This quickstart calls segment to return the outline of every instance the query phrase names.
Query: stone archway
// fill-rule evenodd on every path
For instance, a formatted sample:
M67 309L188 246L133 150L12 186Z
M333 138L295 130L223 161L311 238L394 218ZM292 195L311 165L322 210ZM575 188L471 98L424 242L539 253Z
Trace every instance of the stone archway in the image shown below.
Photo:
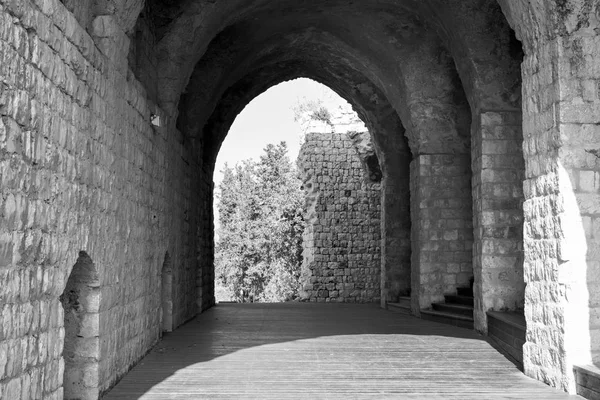
M65 365L63 386L64 390L64 400L96 400L100 394L99 380L100 345L99 328L101 293L98 272L92 260L85 251L81 251L69 277L64 291L60 298L64 311L64 331L65 329L63 356Z

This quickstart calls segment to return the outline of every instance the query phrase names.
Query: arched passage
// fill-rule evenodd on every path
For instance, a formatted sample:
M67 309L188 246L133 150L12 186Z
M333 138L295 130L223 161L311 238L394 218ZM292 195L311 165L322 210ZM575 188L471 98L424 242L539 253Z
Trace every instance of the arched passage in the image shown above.
M386 291L390 290L390 301L397 301L397 296L406 293L410 288L410 248L409 185L408 185L410 154L402 125L394 111L381 93L366 80L347 69L339 68L334 76L323 73L316 73L310 77L333 88L343 97L350 100L363 121L366 121L369 132L374 133L376 155L380 162L384 181L382 196L387 193L387 203L382 204L382 214L387 215L381 219L386 226L382 227L383 243L389 243L383 250L382 279L381 287ZM261 69L248 76L229 89L223 96L222 100L205 127L206 136L217 142L224 138L233 119L253 98L271 85L303 75L298 70L318 70L314 66L289 62L277 65L276 74L271 66ZM216 155L213 149L205 158L210 162ZM207 146L210 150L212 141Z
M407 230L410 225L408 214L408 163L411 157L402 128L396 109L402 110L402 115L412 128L407 134L414 154L447 154L446 161L451 160L463 165L461 170L463 184L455 186L470 199L468 111L456 77L450 66L442 67L448 60L442 59L438 81L430 82L415 64L412 73L417 75L410 82L421 91L421 97L415 94L415 99L409 108L401 92L392 95L398 102L394 107L379 87L371 82L382 80L375 74L382 70L376 66L360 66L368 56L358 54L345 43L326 33L309 31L303 38L309 50L293 49L293 42L280 48L268 43L260 46L267 52L255 61L256 67L236 83L232 83L241 68L237 63L229 75L220 70L225 85L232 85L224 91L220 88L219 79L205 80L215 65L223 61L222 57L230 58L235 48L220 56L221 42L239 42L225 34L215 39L216 43L210 47L206 60L199 63L180 106L179 127L195 139L205 155L205 161L210 163L226 130L220 126L230 124L239 109L245 104L245 92L257 91L289 76L307 75L328 85L351 101L366 122L376 144L391 153L387 158L382 154L378 156L396 164L399 168L383 166L384 174L390 176L389 182L398 182L403 188L388 186L391 194L394 190L404 197L405 206L389 200L387 214L404 212L405 217L386 218L390 223L384 234L394 245L384 247L397 255L383 258L390 264L382 270L406 268L406 246L411 244ZM434 269L424 269L422 273L434 277L438 282L425 288L416 280L414 309L416 313L443 298L443 293L456 290L456 285L466 285L470 276L471 245L447 245L447 250L454 253L462 249L465 255L458 257L438 257L460 265L451 272L445 262L438 261ZM466 234L449 237L447 243L453 240L462 242L471 236L471 202L461 202L463 222L458 229L463 229ZM206 109L197 105L209 99L210 103L207 109L215 109L200 134L196 133L207 114L195 110ZM430 57L437 52L432 43L431 54L413 54L413 64L421 57ZM400 285L395 287L392 299L409 288ZM325 65L320 62L321 54L335 55ZM419 253L427 243L413 241ZM432 228L442 232L446 228L440 225ZM456 153L462 153L462 161L455 157ZM413 276L422 274L419 268ZM434 66L439 64L434 56ZM217 95L209 95L214 89ZM387 125L388 129L378 128Z
M381 153L384 160L391 160L392 165L383 164L384 179L388 184L387 189L389 194L397 193L383 208L386 215L383 232L388 247L384 249L383 281L382 285L386 290L393 289L385 296L390 296L390 300L397 300L397 296L410 289L407 278L410 274L410 232L408 175L411 156L408 150L401 125L398 120L394 121L395 112L386 110L391 108L384 97L368 81L347 69L339 68L334 76L323 74L317 76L325 82L331 82L354 102L361 101L356 108L370 127L370 131L380 135L379 140L384 142ZM223 137L227 127L233 119L236 109L241 109L251 97L253 89L259 91L262 85L266 86L271 82L260 72L255 76L251 76L229 89L206 126L204 132L206 136L216 138ZM456 290L457 278L452 279L444 277L463 273L463 281L457 284L467 285L470 274L466 271L448 269L440 262L438 276L441 282L445 279L446 286L440 285L437 289L431 285L441 298L444 292ZM433 299L431 297L419 298L419 292L423 286L418 285L416 292L415 310L427 307ZM465 211L463 227L469 227L471 218L469 201L463 209ZM466 247L468 252L462 260L465 264L470 264L470 247ZM469 186L469 176L465 174L464 185ZM453 240L463 241L464 237L457 237ZM287 73L284 64L280 70ZM429 269L425 274L436 273ZM265 69L264 74L269 73L271 69ZM209 155L206 159L210 160L215 156ZM404 197L404 205L398 201ZM256 87L252 87L253 82L259 83ZM462 191L469 196L470 190ZM468 157L464 165L469 166ZM394 166L401 167L393 170Z
M412 264L420 270L413 277L429 273L429 279L444 281L440 259L453 259L453 268L460 276L459 281L447 280L431 286L439 289L415 293L413 311L418 314L421 307L442 299L444 293L466 283L468 274L475 274L475 324L478 330L487 331L486 311L492 309L519 309L524 304L520 236L523 163L519 160L520 134L520 47L495 2L474 1L453 7L432 2L408 3L399 6L384 2L378 5L354 5L347 7L336 2L329 4L325 13L301 7L292 12L282 3L272 7L256 3L242 8L238 18L214 32L204 31L212 40L188 62L175 65L165 60L164 74L168 75L175 70L191 76L181 101L169 97L177 78L173 75L165 92L165 104L179 104L178 128L195 139L201 153L216 145L212 136L198 134L226 91L245 79L246 74L265 68L264 75L277 74L284 64L297 62L321 75L336 75L341 68L349 69L378 89L402 122L413 156L427 163L433 160L440 163L452 161L463 176L460 192L468 192L460 203L466 207L459 219L467 219L471 205L465 199L474 204L472 222L451 221L451 230L439 224L436 232L427 232L421 226L431 226L431 221L414 224L413 241L421 249L427 248L432 237L440 236L450 238L458 236L461 242L476 240L476 245L448 243L446 256L425 251ZM163 39L165 44L176 46L172 41L180 28L175 20L171 30ZM266 14L280 17L268 24L262 22ZM412 218L428 218L430 210L425 210ZM427 168L414 168L415 178ZM200 42L195 41L192 46L182 50L184 54ZM180 22L193 20L193 10L190 15ZM469 166L475 175L470 183ZM452 215L457 210L448 210L445 215ZM176 47L168 47L167 52L176 51ZM421 271L422 262L429 263Z
M410 274L410 234L408 174L408 166L411 156L408 150L401 125L394 112L390 110L383 97L365 80L358 81L356 86L349 85L345 87L338 83L345 82L354 82L355 77L349 72L345 73L339 70L339 77L326 79L319 75L310 76L336 89L343 88L339 93L345 98L351 100L362 119L366 122L370 132L379 132L389 135L390 139L382 152L377 148L378 158L382 157L384 153L398 165L404 165L403 170L390 172L382 163L384 179L392 180L398 173L397 184L404 196L404 206L398 207L399 198L394 199L396 231L386 230L389 240L396 240L391 248L395 255L388 255L395 261L401 260L404 262L390 262L382 266L383 270L391 269L390 274L394 274L398 270L404 271L403 275L396 278L398 285L405 285L394 290L400 291L405 290L410 286L406 279ZM228 90L204 129L208 137L213 137L215 141L224 137L230 125L237 114L251 99L262 91L284 79L302 75L286 68L286 64L281 64L279 70L282 75L273 75L271 67L260 70L255 74L249 76ZM388 276L383 276L382 287L388 285ZM210 160L215 157L214 153L209 153L205 159ZM389 208L384 207L382 213L390 212ZM361 99L361 103L357 103L354 99ZM394 285L391 279L389 285ZM295 68L302 67L298 64Z
M81 251L68 279L64 292L60 297L64 312L64 347L63 351L64 367L64 399L73 400L77 399L88 400L97 399L100 393L99 371L100 353L100 315L101 293L98 272L92 260L85 251Z
M132 316L125 336L109 325L111 350L103 370L105 382L113 382L153 344L160 298L156 280L164 249L155 242L168 242L173 252L176 326L211 305L211 260L211 219L203 193L211 191L211 157L218 147L213 128L226 113L224 98L245 81L250 89L261 84L247 77L270 79L275 75L312 76L344 93L370 122L386 182L405 186L406 160L422 167L428 158L470 159L473 239L472 271L475 277L475 328L485 332L487 310L525 306L528 323L525 369L529 375L573 392L573 364L598 362L599 347L597 250L598 96L598 7L594 1L489 0L319 1L312 2L252 0L94 1L64 2L3 2L0 9L4 30L0 41L4 57L0 133L5 136L2 195L2 313L7 319L57 297L62 287L51 276L66 276L70 265L59 265L74 236L101 248L102 280L110 281L106 307L112 321ZM14 386L24 373L18 369L0 377L1 384ZM30 294L11 289L46 273ZM412 222L424 222L433 208L425 201ZM523 105L519 96L521 50L517 38L523 42ZM405 208L408 197L402 189L388 194ZM60 390L60 382L52 382L40 390L49 397ZM436 247L422 238L408 242L414 248ZM412 264L423 272L425 257L438 257L435 249ZM402 132L409 144L386 139ZM123 356L114 350L131 343L131 352ZM17 329L9 339L21 340L27 334ZM39 368L58 365L57 354ZM427 175L411 180L424 189ZM524 258L526 289L519 279ZM366 112L383 104L382 114ZM181 100L190 94L190 111ZM135 72L127 68L138 55ZM176 128L179 112L185 123Z

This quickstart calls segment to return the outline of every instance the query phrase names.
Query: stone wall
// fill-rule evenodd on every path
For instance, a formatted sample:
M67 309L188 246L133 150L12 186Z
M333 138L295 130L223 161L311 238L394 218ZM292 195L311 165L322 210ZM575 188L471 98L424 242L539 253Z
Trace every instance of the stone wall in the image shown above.
M298 168L307 196L307 211L304 238L304 255L301 280L303 284L301 296L305 300L319 302L375 302L380 300L380 184L365 179L365 172L351 138L345 133L311 133L306 136L298 157Z
M420 315L420 309L429 307L432 302L444 301L444 294L455 293L457 287L467 287L473 274L472 263L473 232L472 225L472 207L470 177L470 155L450 154L437 154L435 155L420 155L411 162L411 176L410 191L411 195L412 245L412 287L419 289L411 291L411 310L416 315Z
M489 111L481 113L473 124L474 132L472 144L474 239L473 257L475 305L474 316L476 329L484 333L487 328L486 311L508 311L523 310L524 303L523 254L523 196L522 183L524 179L524 164L522 152L522 117L520 111Z
M409 156L403 152L387 149L388 154L393 155L386 160L384 175L382 182L382 196L381 200L382 212L382 269L382 292L385 302L398 302L400 296L408 296L411 292L411 230L410 207L410 177Z
M534 45L523 64L524 103L523 108L524 153L526 170L524 216L524 244L525 314L527 322L527 342L524 347L524 369L527 374L551 385L575 393L574 365L600 361L600 267L600 236L598 232L600 217L600 164L597 159L600 152L600 101L598 89L600 78L600 36L574 35L570 37L559 37Z
M174 278L175 327L195 315L198 271L197 236L204 233L197 227L210 216L208 204L197 202L198 192L206 188L196 182L198 163L182 143L182 137L167 125L160 109L147 99L146 92L126 66L128 39L109 15L93 21L94 38L58 0L0 0L0 173L1 181L0 270L0 398L37 398L62 399L64 362L62 357L65 338L63 308L59 300L80 251L85 251L97 269L101 302L99 306L99 357L95 359L97 378L84 382L92 392L103 392L144 355L160 337L160 276L166 250L170 251ZM162 116L163 127L153 127L150 122L151 113ZM88 14L77 13L82 20L88 18Z

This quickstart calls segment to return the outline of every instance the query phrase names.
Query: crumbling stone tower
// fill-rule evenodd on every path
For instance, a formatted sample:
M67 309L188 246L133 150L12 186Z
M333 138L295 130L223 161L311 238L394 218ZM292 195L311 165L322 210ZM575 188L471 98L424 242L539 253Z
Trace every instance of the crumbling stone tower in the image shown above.
M306 301L321 302L378 302L380 298L381 265L380 210L381 192L380 185L381 173L376 158L368 165L369 157L375 156L368 132L362 127L363 131L344 132L344 126L339 123L333 126L335 132L330 128L320 132L311 132L305 136L297 161L298 169L306 195L306 223L303 240L303 258L301 282L301 298Z
M475 329L487 332L487 312L524 308L528 339L522 350L526 374L572 393L576 388L573 366L600 363L600 233L600 92L600 5L594 0L383 0L379 1L211 0L0 0L0 398L97 398L146 353L166 330L173 329L213 304L212 174L218 149L236 115L257 95L277 83L302 76L323 82L349 101L368 126L381 169L381 297L384 304L410 285L414 315L460 285L465 273L474 275ZM84 337L85 346L69 340ZM74 369L85 370L84 379Z

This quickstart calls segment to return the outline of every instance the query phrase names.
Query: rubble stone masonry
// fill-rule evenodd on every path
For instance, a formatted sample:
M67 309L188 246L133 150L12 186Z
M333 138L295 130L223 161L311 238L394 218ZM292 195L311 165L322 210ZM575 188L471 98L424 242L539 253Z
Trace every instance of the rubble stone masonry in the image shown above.
M305 300L317 302L378 302L380 298L380 239L380 184L369 180L350 136L345 133L311 133L306 136L298 157L298 167L307 197L307 210L304 240L304 256L301 281L303 285L301 296Z

